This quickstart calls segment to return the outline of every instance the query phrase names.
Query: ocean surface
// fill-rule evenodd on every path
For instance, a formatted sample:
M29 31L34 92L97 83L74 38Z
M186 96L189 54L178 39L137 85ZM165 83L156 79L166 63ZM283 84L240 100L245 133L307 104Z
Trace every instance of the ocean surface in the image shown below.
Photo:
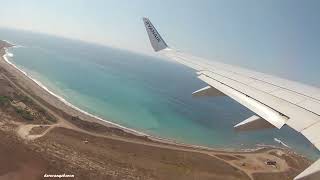
M0 38L19 45L19 46L8 51L14 55L8 59L31 77L39 81L51 91L79 108L92 114L121 125L130 128L155 136L172 139L180 142L218 148L253 148L256 144L279 145L274 141L274 137L280 139L296 151L313 158L320 157L319 153L304 137L288 127L284 127L280 130L272 129L253 132L246 132L238 133L233 130L234 125L249 117L254 113L227 97L193 98L190 93L206 85L197 79L194 71L188 68L166 60L99 45L41 34L5 29L0 29Z

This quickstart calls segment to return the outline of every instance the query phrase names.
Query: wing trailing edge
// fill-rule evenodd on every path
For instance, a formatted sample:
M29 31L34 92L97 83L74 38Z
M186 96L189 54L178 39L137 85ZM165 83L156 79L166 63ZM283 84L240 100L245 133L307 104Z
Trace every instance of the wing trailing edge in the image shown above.
M231 98L238 102L252 111L256 113L261 117L277 128L279 129L284 125L287 120L287 117L282 116L280 113L271 108L252 98L226 85L207 76L203 74L202 74L197 77L208 84L212 85L213 87L222 92Z

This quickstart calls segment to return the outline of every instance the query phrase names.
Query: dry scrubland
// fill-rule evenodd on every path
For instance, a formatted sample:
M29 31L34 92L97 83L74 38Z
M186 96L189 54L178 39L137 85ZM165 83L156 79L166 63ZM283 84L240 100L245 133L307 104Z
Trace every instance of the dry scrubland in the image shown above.
M8 43L0 41L0 155L0 179L8 179L12 180L19 179L43 179L43 174L74 174L76 179L162 179L166 180L189 179L255 179L259 180L266 179L278 180L291 179L309 165L311 162L307 159L287 150L273 149L264 149L253 152L232 152L204 149L176 144L170 142L158 141L151 137L141 136L99 121L68 107L42 89L21 73L5 62L2 56L5 52L3 47L10 47ZM277 166L271 166L264 164L268 160L276 160Z

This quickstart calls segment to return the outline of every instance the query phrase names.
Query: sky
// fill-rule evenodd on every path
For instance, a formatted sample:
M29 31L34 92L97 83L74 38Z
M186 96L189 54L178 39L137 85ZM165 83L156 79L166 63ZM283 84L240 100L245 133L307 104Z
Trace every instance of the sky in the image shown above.
M320 15L320 1L314 0L240 0L201 0L197 1L179 0L138 0L134 1L128 0L53 0L27 0L0 0L1 4L0 17L0 27L19 29L50 34L97 43L150 55L154 54L148 40L142 21L142 17L148 16L168 45L183 51L209 59L242 66L286 78L303 82L320 87L320 74L319 70L320 64L320 34L320 25L319 21Z

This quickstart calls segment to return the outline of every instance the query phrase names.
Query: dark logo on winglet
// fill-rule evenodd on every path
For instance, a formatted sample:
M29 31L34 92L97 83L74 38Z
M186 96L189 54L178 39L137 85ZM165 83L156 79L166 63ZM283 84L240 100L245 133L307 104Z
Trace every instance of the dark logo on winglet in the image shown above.
M147 19L145 22L146 27L151 31L151 32L157 41L160 42L161 40L160 36L158 34L151 24Z

